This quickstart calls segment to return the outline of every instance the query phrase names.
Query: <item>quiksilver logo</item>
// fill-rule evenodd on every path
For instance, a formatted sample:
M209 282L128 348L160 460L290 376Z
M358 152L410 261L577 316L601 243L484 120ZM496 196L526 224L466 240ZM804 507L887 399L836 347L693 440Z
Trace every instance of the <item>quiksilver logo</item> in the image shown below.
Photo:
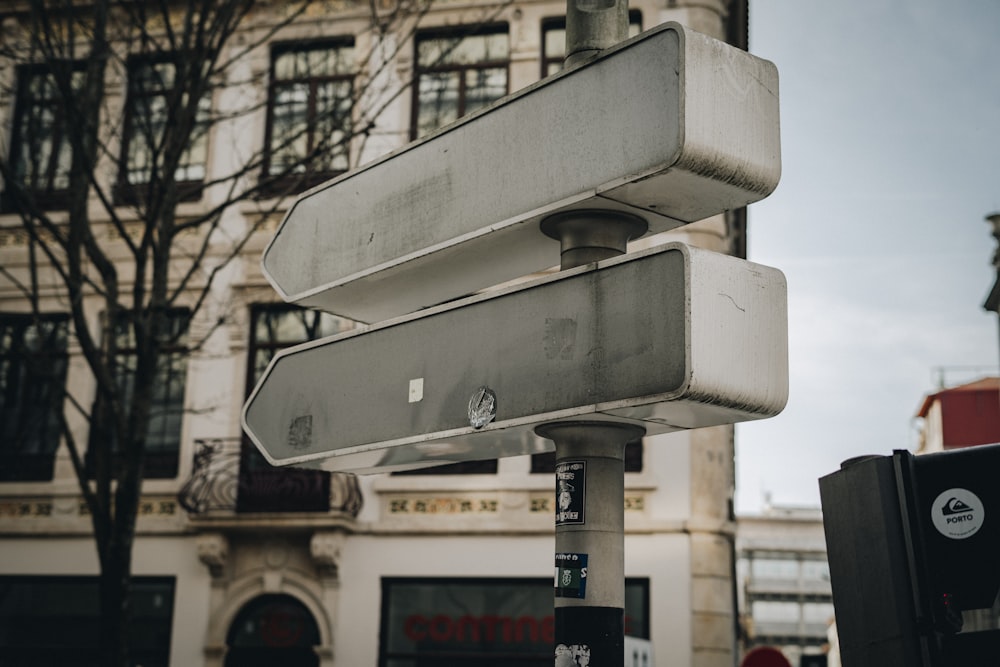
M981 499L972 490L956 487L944 491L939 494L931 505L931 517L932 523L939 533L946 538L958 540L966 539L974 535L983 527L986 517L986 509Z
M956 514L972 512L972 508L961 500L955 497L951 497L944 505L942 508L942 514L946 516Z
M958 498L952 497L942 506L941 510L947 524L955 524L974 520L973 508Z

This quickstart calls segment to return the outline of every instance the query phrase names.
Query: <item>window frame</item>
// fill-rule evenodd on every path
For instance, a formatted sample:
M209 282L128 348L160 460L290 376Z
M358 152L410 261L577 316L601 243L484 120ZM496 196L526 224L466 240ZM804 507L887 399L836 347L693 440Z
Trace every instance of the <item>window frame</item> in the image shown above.
M265 156L261 174L265 184L262 189L265 196L294 193L307 189L348 171L351 166L351 149L355 109L356 82L358 75L356 67L345 73L317 75L310 72L305 75L279 79L277 75L278 60L283 56L290 53L319 51L350 50L343 58L354 61L355 40L353 36L341 36L317 40L276 43L271 46L265 122L264 148ZM328 109L318 112L318 90L320 85L344 83L348 85L350 102L346 110L345 138L342 149L346 164L343 169L306 169L304 173L287 174L282 170L274 170L276 150L272 144L275 138L275 125L279 88L304 84L308 86L308 97L306 101L306 131L307 155L315 149L317 131L316 117L331 113Z
M481 647L463 646L454 650L431 645L412 652L393 643L399 639L398 628L392 621L399 621L400 609L393 604L413 599L413 586L447 590L455 606L452 610L426 609L427 616L420 616L422 625L404 621L411 631L434 630L439 634L446 634L449 619L453 629L472 633L477 616L469 610L463 593L474 597L487 591L502 595L505 590L524 592L529 589L532 595L544 601L535 611L536 626L543 636L545 628L554 629L551 601L553 579L532 577L489 577L485 576L453 577L433 576L429 577L385 576L380 579L379 638L378 666L441 664L455 665L482 661L486 664L522 664L531 665L552 664L552 646L536 640L537 650L503 651L503 620L514 621L506 626L516 632L518 623L527 617L503 619L490 610L490 615L479 617L491 623L496 633L493 639L483 636ZM625 577L625 627L630 636L646 639L650 638L651 578L643 576L635 577ZM447 611L463 614L458 618L449 618ZM439 638L439 644L448 642ZM634 611L638 617L629 616Z
M15 173L23 168L22 159L28 154L37 153L29 145L34 138L25 135L26 125L47 111L53 115L53 124L42 129L51 132L52 144L57 147L49 153L45 170L45 184L41 187L24 182L22 173L13 189L9 184L5 187L0 200L0 210L8 212L17 211L19 198L25 196L32 200L32 204L44 210L57 210L67 208L69 203L69 179L72 168L72 150L68 136L70 123L64 97L58 92L40 99L30 95L32 84L39 79L48 79L52 82L44 86L51 91L58 87L59 68L67 68L73 78L85 72L85 62L72 60L61 60L49 64L35 63L19 65L16 69L16 89L10 133L8 162ZM59 173L60 154L68 146L70 164L63 175ZM54 187L53 182L64 176L67 181L66 187Z
M55 457L62 435L63 403L66 392L65 386L69 362L69 315L65 313L5 313L0 313L0 334L4 333L12 323L22 349L11 351L0 342L0 373L5 377L10 370L17 371L16 386L0 388L0 410L6 429L14 422L19 427L27 412L36 412L29 407L25 410L25 385L47 395L47 405L36 411L44 420L38 424L38 433L30 436L33 446L4 432L0 441L0 482L52 481ZM41 320L53 325L53 330L44 336L45 344L36 357L44 364L51 363L55 366L47 387L42 388L37 374L32 374L29 367L31 351L24 348L24 339L32 327L37 331ZM17 400L12 411L18 418L11 421L3 397L5 392L11 392ZM48 344L54 339L56 344L53 350ZM39 450L30 453L28 449Z
M553 31L566 31L566 16L561 16L544 18L541 25L540 58L540 74L542 79L562 70L565 57L565 40L559 53L552 55L547 52L548 34ZM628 12L628 38L642 32L642 15L640 10L631 8Z
M414 45L410 129L410 139L414 140L431 134L445 125L440 125L421 134L419 125L421 101L420 84L422 75L456 72L460 72L456 116L456 120L468 114L467 97L466 72L504 68L505 74L505 97L510 91L510 32L508 23L492 23L480 26L434 28L420 31L414 38ZM420 61L420 47L422 42L443 39L456 39L456 46L467 38L501 34L506 36L508 45L506 58L502 60L486 60L463 64L442 62L424 66Z
M179 472L179 462L183 443L184 413L186 408L187 378L190 349L187 341L192 315L191 311L184 307L172 307L165 312L170 320L169 329L161 343L155 373L157 385L168 386L170 382L159 382L160 374L165 373L171 376L177 371L182 377L178 396L172 396L169 392L160 400L154 395L151 402L143 470L143 479L175 479ZM134 311L122 311L118 313L121 319L107 329L115 336L126 335L126 339L119 338L114 366L115 372L114 380L127 400L131 390L125 385L130 367L128 360L134 358L136 350L131 337L130 322ZM164 414L177 410L181 416L167 446L154 450L149 448L156 411L162 408ZM85 462L90 476L94 475L92 451L98 434L91 428ZM120 444L112 443L114 465L121 465ZM99 391L91 414L98 414L101 396ZM108 437L114 438L113 432L108 432ZM179 365L178 369L173 368L175 363Z
M136 204L142 201L152 179L132 181L130 177L136 169L131 165L133 144L138 140L145 142L146 156L156 153L154 149L162 146L150 146L143 128L137 126L142 102L148 106L153 98L163 98L168 103L163 107L166 113L162 118L162 124L166 124L169 119L169 102L176 89L175 85L166 86L161 80L155 90L141 88L139 72L143 68L154 68L159 65L173 65L175 75L184 54L172 54L130 56L126 62L126 92L124 104L120 154L118 162L118 173L115 191L115 202L121 204ZM183 154L177 168L184 169L200 164L203 171L201 178L175 178L179 202L199 201L203 195L209 164L212 97L211 88L200 102L199 116L205 116L197 120L191 136L202 142L204 157L202 162L193 162L185 157L192 148L190 144ZM148 129L155 135L155 126L152 122ZM155 158L149 165L155 165ZM151 137L163 141L161 137Z
M100 660L97 629L100 622L99 577L86 575L28 575L0 574L0 620L15 623L8 633L0 633L0 664L55 664L98 665ZM130 651L133 663L152 667L168 667L177 601L177 576L136 576L132 580L133 631L129 635ZM50 615L39 612L45 610L55 611ZM24 604L25 599L30 599L32 604Z

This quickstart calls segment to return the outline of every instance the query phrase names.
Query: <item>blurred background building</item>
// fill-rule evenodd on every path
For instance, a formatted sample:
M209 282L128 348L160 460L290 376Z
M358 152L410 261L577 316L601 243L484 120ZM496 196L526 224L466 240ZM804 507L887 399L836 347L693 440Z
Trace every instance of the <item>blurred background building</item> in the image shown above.
M804 667L824 667L827 663L828 631L834 619L834 612L822 517L819 508L775 506L767 502L759 515L739 515L737 537L740 604L746 650L764 645L779 648L793 665Z

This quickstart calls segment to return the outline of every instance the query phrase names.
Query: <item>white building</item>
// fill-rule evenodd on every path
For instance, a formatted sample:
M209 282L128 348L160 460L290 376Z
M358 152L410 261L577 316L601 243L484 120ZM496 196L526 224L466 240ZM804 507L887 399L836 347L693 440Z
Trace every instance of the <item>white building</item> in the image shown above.
M793 665L805 667L826 666L829 649L828 631L834 619L834 611L822 515L819 508L775 506L768 503L760 514L739 516L737 536L738 562L737 570L741 614L744 630L744 645L748 650L762 645L780 649Z
M156 421L134 549L137 664L189 666L274 664L401 667L414 665L551 664L554 496L550 459L512 458L411 475L352 476L269 469L242 438L238 417L246 394L275 350L352 324L284 306L259 271L259 257L274 225L254 237L192 323L188 338L208 337L196 351L180 346L171 357L158 400L180 417ZM191 216L212 206L214 192L199 186L238 160L241 146L272 141L295 116L292 99L304 90L310 105L321 103L320 82L334 90L363 75L416 84L386 103L367 142L329 157L329 175L372 158L443 122L541 78L561 61L564 3L519 1L501 6L449 1L432 6L413 36L401 35L386 70L359 74L350 64L374 48L367 5L310 13L272 34L267 45L242 56L235 75L248 83L218 93L212 104L221 109L258 104L259 111L231 126L221 125L186 153L184 167L193 186L182 213ZM630 447L625 484L627 633L651 640L658 666L731 667L737 659L733 428L717 427L646 439ZM33 449L22 449L2 430L0 444L0 664L44 664L80 660L94 636L97 562L90 525L64 441L39 430ZM11 281L30 261L16 205L5 200L0 223L0 378L10 390L0 399L0 418L9 424L46 406L44 393L12 370L39 330L26 316L31 307ZM672 20L745 46L746 2L722 0L643 0L630 6L636 30ZM0 148L12 164L33 150L22 140L28 118L50 123L42 88L26 85L38 71L6 62L0 70ZM62 293L47 288L41 306L51 325L44 353L59 371L56 375L86 407L94 401L94 386L65 320ZM688 226L668 237L723 252L742 253L744 227L740 211ZM475 24L462 56L441 66L421 62L421 47ZM142 147L135 143L102 173L129 186L143 181ZM17 40L21 5L12 2L0 11L5 39ZM124 81L114 81L114 100L127 124L136 108ZM258 211L250 205L227 212L226 225L245 230ZM66 166L56 164L43 186L58 192ZM124 80L157 65L125 59ZM443 82L456 82L461 94L443 101L435 96ZM87 442L87 423L74 413L70 420L79 441ZM274 20L264 2L254 28ZM57 155L57 143L41 147Z

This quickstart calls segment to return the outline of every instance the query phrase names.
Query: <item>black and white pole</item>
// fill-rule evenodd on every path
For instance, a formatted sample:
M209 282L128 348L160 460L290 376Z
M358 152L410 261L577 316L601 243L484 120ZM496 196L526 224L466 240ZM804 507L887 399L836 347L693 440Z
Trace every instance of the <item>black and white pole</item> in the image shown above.
M645 431L642 427L612 422L555 422L537 427L536 432L556 443L555 630L555 667L576 667L582 665L600 665L604 667L622 667L624 662L624 449L626 444L642 436Z
M537 435L553 440L556 448L555 487L555 667L574 667L585 665L624 667L624 452L626 444L643 436L646 429L636 425L606 421L580 421L546 423L535 428ZM541 222L541 232L560 241L560 269L566 270L626 253L628 241L647 232L647 223L638 217L610 210L576 210L550 216ZM628 26L627 0L567 0L566 67L578 63L626 39Z

